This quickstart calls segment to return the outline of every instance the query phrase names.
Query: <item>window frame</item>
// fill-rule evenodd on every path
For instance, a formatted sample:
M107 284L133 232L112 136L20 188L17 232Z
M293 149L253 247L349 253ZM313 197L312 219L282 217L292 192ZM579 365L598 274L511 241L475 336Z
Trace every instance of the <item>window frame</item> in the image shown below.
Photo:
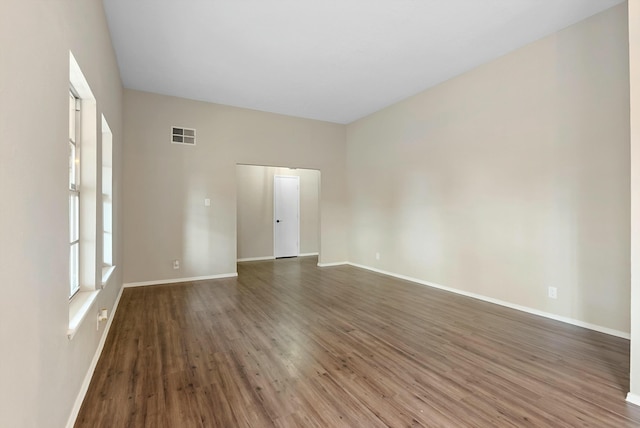
M80 241L81 221L81 199L80 194L81 184L81 165L80 161L81 139L81 121L82 117L81 110L82 109L81 100L73 86L70 84L69 93L69 183L68 181L69 198L69 299L72 299L80 290L80 277L81 255Z
M102 152L101 164L102 162L101 176L102 242L102 286L104 287L114 267L113 238L113 138L113 134L107 121L103 113L101 126L102 130L101 152Z
M99 145L100 141L99 132L97 101L72 52L69 50L69 85L71 93L79 100L79 118L74 127L70 126L70 136L74 129L77 133L75 138L78 150L74 157L68 157L75 160L69 163L70 167L77 166L78 178L73 189L70 185L70 192L78 192L78 220L79 238L77 270L73 269L69 261L70 278L67 279L67 293L71 292L72 270L76 270L78 277L78 288L69 300L69 321L67 336L69 340L73 339L81 324L86 320L102 288L99 271L101 264L99 243L101 239L99 228L101 211L98 206L100 200ZM73 241L71 234L72 227L70 222L69 241ZM68 259L71 261L71 245ZM70 168L68 180L72 177ZM78 157L78 164L74 162Z

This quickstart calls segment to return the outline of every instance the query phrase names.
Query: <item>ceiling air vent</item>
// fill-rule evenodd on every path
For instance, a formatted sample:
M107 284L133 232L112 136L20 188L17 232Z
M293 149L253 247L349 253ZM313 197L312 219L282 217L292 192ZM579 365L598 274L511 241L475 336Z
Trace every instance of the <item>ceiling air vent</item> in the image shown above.
M172 126L172 133L171 142L175 144L192 145L196 145L196 131L195 129L180 127Z

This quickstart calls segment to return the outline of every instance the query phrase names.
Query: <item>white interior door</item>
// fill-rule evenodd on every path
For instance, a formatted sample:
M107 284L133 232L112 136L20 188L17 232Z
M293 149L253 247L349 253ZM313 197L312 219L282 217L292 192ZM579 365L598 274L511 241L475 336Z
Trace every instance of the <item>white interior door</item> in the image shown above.
M274 255L276 258L287 257L295 257L299 255L299 177L295 176L280 176L276 175L274 178Z

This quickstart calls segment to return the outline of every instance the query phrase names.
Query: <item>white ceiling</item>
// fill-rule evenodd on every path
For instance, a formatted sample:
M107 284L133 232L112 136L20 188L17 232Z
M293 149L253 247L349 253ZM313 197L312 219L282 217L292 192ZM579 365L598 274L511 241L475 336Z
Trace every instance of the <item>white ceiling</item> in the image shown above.
M103 0L124 85L128 88L289 115L340 123L351 122L617 4L622 0Z

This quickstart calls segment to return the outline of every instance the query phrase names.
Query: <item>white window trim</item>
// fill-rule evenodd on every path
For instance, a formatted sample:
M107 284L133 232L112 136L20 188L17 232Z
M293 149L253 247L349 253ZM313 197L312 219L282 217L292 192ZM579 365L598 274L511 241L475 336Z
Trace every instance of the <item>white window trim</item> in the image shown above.
M75 90L71 87L69 93L71 98L73 98L73 113L74 117L73 124L73 132L74 136L69 135L69 143L74 146L74 151L75 159L70 161L77 163L74 167L75 174L73 186L69 181L69 198L74 194L77 198L77 203L76 212L72 212L70 206L69 215L70 223L76 224L78 229L76 239L68 242L70 251L69 256L71 260L71 249L76 245L78 255L75 264L75 272L69 272L69 290L70 292L69 299L72 299L80 289L80 274L81 256L80 233L81 228L80 185L80 172L81 164L79 163L80 157L81 134L80 130L81 126L81 117L80 100ZM76 277L77 283L72 290L71 285L73 276ZM73 217L75 221L72 222Z
M67 333L69 340L73 338L82 323L87 317L102 287L97 284L96 259L95 253L97 248L95 241L95 230L87 236L83 235L83 227L81 223L80 240L81 244L80 255L80 289L69 300L69 322ZM70 53L70 83L74 90L76 95L80 100L83 111L81 115L80 140L85 144L89 141L97 145L96 106L95 98L72 53ZM88 204L83 208L90 208L93 230L97 221L94 205ZM92 245L82 245L82 241L92 236ZM88 214L81 208L80 215L80 220L87 219ZM84 227L91 226L91 221L85 222ZM80 170L80 179L83 183L83 172ZM87 197L87 192L83 192L83 196ZM84 146L90 150L92 146ZM84 150L81 147L81 157ZM96 163L93 168L98 168ZM100 279L105 278L102 274ZM69 289L69 283L66 288Z
M109 280L116 268L115 264L110 266L105 266L102 268L102 272L101 287L105 288L109 281Z
M102 131L101 154L102 153L100 174L101 190L101 223L102 243L101 247L102 261L102 287L104 288L106 285L115 265L113 247L113 234L114 230L113 219L113 135L109 125L104 115L102 115L101 127ZM109 204L108 223L105 219L105 203ZM110 244L107 249L106 238L108 235Z
M69 312L70 316L67 334L69 340L73 339L79 327L90 311L90 310L99 294L100 290L96 290L92 291L78 291L71 300L69 306Z

